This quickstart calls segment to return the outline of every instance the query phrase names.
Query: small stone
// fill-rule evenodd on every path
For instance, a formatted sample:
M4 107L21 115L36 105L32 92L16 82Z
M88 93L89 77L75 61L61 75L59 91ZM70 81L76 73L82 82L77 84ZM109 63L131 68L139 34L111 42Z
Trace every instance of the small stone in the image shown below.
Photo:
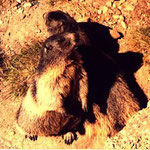
M119 4L118 8L121 12L122 7L122 5L121 7Z
M104 6L103 5L102 11L103 9L103 13L106 13L108 11L108 7Z
M17 9L18 14L19 13L23 13L23 9L22 8L18 8L20 9Z
M41 33L41 30L39 29L38 28L37 33Z
M115 39L118 39L120 36L119 32L115 29L110 29L109 31L111 36Z
M111 7L112 6L112 2L110 1L109 0L106 4L106 6Z
M99 9L98 12L99 15L103 12Z
M121 17L118 15L113 15L112 17L115 19L119 19Z
M4 21L0 20L0 25L4 23L2 22Z
M23 1L21 0L15 0L19 3L21 3Z
M116 8L116 4L114 2L112 6L114 8Z
M22 6L25 7L23 8L30 7L33 5L31 3L26 3Z
M120 0L119 3L119 5L123 4L126 0Z
M77 22L88 22L89 18L90 17L85 17L77 19Z
M121 24L124 29L128 28L127 27L127 24L123 21L121 21Z
M127 4L125 8L125 10L129 11L133 11L134 10L134 6L130 4Z
M124 21L125 20L124 16L120 15L119 18L120 21Z

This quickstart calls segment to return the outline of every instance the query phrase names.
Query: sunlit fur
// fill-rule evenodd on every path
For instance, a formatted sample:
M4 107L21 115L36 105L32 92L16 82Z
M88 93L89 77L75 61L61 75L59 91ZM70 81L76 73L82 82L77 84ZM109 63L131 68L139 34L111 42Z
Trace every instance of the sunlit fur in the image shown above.
M80 56L76 50L76 46L78 45L78 36L74 33L64 33L51 37L45 41L41 53L41 59L39 65L38 70L32 84L28 90L26 95L23 99L22 103L18 111L17 116L17 121L20 127L21 127L28 133L32 135L42 135L46 136L51 135L58 135L62 133L64 134L70 131L75 131L78 127L81 122L82 112L87 109L87 95L88 91L87 78L86 72L82 66L82 61ZM73 109L68 108L69 104Z

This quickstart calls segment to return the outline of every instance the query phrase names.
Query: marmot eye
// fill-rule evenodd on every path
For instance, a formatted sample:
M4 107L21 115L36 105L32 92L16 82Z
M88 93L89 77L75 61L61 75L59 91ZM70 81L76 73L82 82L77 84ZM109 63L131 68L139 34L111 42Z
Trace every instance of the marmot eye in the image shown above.
M61 43L65 41L65 38L63 37L59 37L58 40L59 43Z
M46 48L49 50L52 50L53 49L52 45L50 45Z

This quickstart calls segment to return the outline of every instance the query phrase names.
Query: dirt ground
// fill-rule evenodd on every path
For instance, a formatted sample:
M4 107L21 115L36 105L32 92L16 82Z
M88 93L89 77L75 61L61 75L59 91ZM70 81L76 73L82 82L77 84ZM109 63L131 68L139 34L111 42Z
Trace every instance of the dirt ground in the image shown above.
M117 141L117 137L113 139L108 139L105 146L105 139L96 139L96 135L94 135L89 138L85 135L78 135L78 139L70 145L65 144L61 137L38 137L38 141L31 141L25 138L23 134L20 133L15 123L15 115L21 102L21 98L14 96L11 91L11 85L6 78L4 71L8 64L7 59L10 60L14 56L21 53L22 48L25 48L35 43L44 41L48 36L48 35L43 16L47 12L55 10L61 10L68 13L79 22L86 22L90 18L92 22L96 22L112 28L113 30L111 34L115 39L120 31L124 37L118 40L119 46L119 53L134 52L143 54L143 62L140 68L134 74L137 82L146 95L149 100L150 98L150 29L150 0L69 0L71 1L63 0L28 0L10 0L1 1L0 3L0 64L0 102L0 148L19 148L30 149L28 148L37 149L35 148L41 149L45 148L49 149L56 148L66 149L75 148L102 148L106 147L113 148L108 146L109 144L113 145L114 139ZM141 111L138 116L132 117L135 119L146 114ZM150 129L150 127L146 126L144 128ZM143 111L149 114L149 111ZM5 55L5 59L3 59L3 55ZM122 147L114 147L118 149ZM137 148L133 146L132 148Z

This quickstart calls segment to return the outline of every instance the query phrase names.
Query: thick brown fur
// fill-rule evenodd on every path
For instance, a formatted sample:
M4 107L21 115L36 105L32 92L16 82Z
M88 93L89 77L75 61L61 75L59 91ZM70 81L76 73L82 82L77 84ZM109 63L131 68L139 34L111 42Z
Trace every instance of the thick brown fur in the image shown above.
M45 23L47 27L47 31L51 34L49 35L52 35L64 32L72 32L77 31L79 27L78 26L77 22L68 14L58 10L59 11L56 11L48 12L45 17Z
M23 101L17 114L17 121L20 127L21 127L28 133L32 135L48 136L64 134L68 132L73 132L77 130L82 120L83 110L87 110L87 95L88 91L87 78L86 72L82 66L82 61L79 54L76 50L76 46L78 46L79 39L78 34L74 33L63 33L51 37L46 40L43 46L41 53L41 58L36 76L34 79L32 84L23 100ZM70 141L65 142L69 143L74 139L70 139L66 138Z

